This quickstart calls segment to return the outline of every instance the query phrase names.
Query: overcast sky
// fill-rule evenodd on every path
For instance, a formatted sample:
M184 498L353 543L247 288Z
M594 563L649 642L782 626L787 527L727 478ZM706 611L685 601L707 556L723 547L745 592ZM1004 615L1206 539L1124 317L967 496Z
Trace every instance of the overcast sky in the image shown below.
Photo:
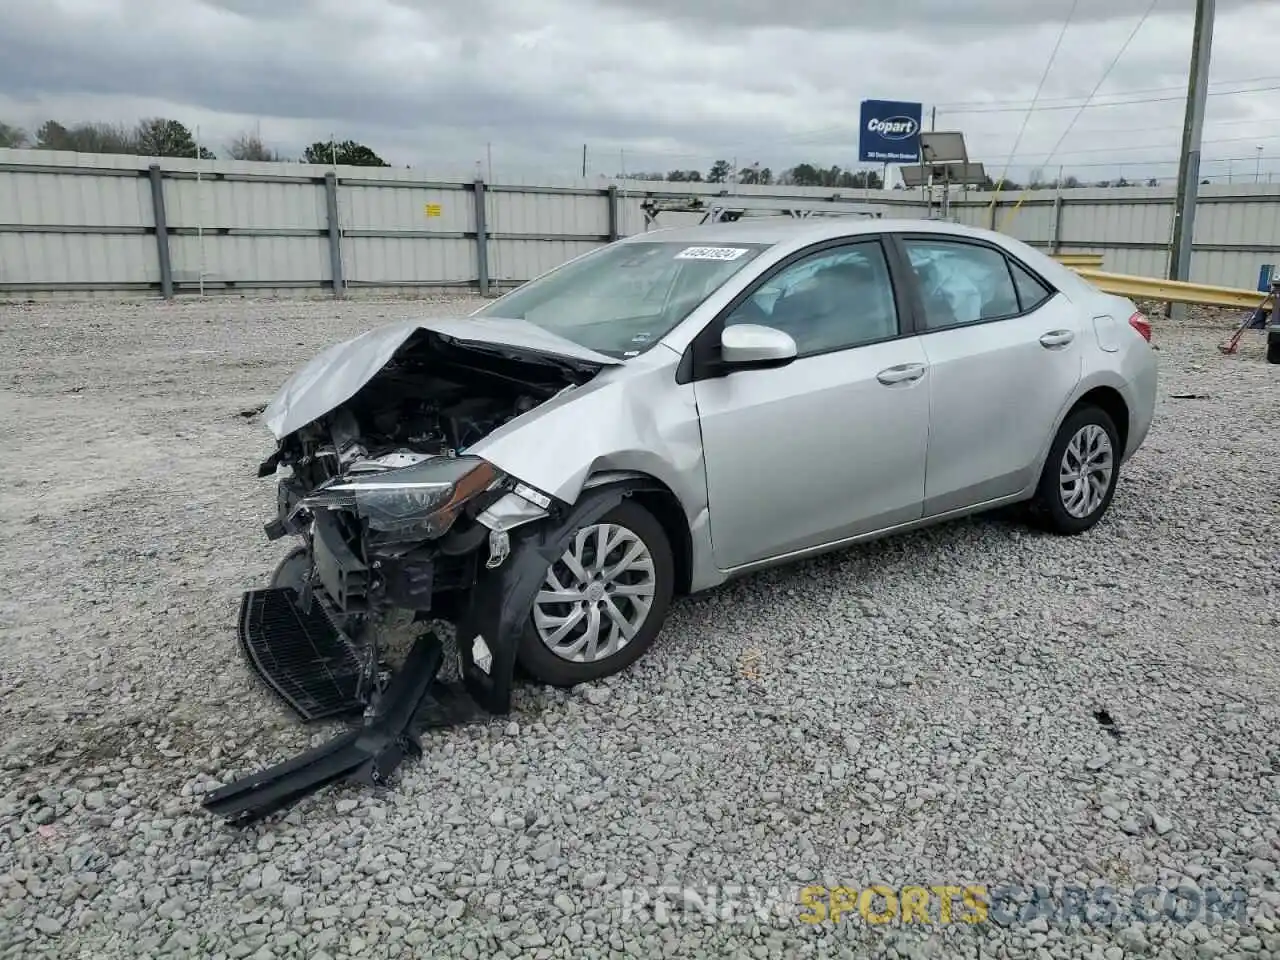
M257 128L268 145L297 156L304 144L333 135L365 141L390 162L442 176L471 174L490 155L497 176L575 176L587 143L590 174L709 166L717 157L781 168L800 162L856 166L859 101L865 98L917 100L938 109L938 129L963 129L972 155L996 174L1003 168L1073 0L9 0L0 3L0 119L33 130L44 119L125 121L156 115L183 119L217 153L239 132ZM1160 0L1098 94L1097 101L1154 100L1084 110L1056 152L1052 151L1152 0L1080 0L1009 173L1022 180L1034 166L1055 177L1060 165L1086 179L1174 174L1191 42L1194 0ZM1280 173L1280 0L1219 0L1206 136L1207 175L1252 181L1261 145L1263 173Z

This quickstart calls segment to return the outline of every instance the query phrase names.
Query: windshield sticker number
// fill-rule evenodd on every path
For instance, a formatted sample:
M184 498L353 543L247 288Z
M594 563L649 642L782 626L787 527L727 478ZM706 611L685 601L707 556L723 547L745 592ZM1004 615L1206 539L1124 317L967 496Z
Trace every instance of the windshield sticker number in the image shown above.
M695 260L732 261L738 259L747 252L746 248L700 246L686 248L676 255L675 260Z

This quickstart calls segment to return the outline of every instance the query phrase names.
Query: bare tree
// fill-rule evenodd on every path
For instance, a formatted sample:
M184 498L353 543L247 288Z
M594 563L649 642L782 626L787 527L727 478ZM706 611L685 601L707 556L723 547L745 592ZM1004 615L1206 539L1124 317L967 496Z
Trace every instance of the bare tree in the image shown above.
M36 145L37 149L72 151L87 153L122 154L137 154L137 139L133 132L122 125L105 123L80 123L68 128L52 120L41 125L36 135Z
M249 161L276 162L283 162L283 157L276 151L268 148L256 132L245 132L236 137L228 147L228 155L231 159Z
M25 130L0 121L0 148L20 148L28 145L28 138Z
M159 157L191 157L197 155L202 159L215 159L215 154L203 147L198 148L190 129L179 121L165 118L148 118L139 122L135 132L136 152L144 156Z

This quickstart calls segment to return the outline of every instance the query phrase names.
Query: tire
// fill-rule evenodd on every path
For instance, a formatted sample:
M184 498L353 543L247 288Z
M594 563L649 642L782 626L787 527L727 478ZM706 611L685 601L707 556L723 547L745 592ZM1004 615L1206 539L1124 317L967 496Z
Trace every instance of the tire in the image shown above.
M563 557L548 568L548 580L531 608L520 641L518 659L522 668L539 682L561 688L589 682L618 673L639 659L652 645L664 624L674 589L674 560L668 536L652 514L628 499L576 533ZM649 558L648 571L641 555L639 567L619 571L615 582L592 577L596 564L595 549L597 532L604 527L609 535L606 572L639 543ZM594 619L587 599L553 603L545 594L558 584L564 593L597 598ZM589 640L585 635L595 623L597 644L617 645L613 651L588 660ZM608 605L635 628L628 641L612 616ZM589 574L585 585L564 559L583 557L577 568ZM563 652L556 652L549 644L561 626L567 631L558 644ZM652 594L647 610L641 610L647 592ZM621 587L631 588L626 594L612 592Z
M1268 364L1280 364L1280 334L1269 333L1267 341L1266 360Z
M1051 532L1062 535L1075 535L1085 532L1097 524L1109 509L1118 482L1121 452L1117 428L1108 414L1099 407L1088 405L1075 410L1063 422L1051 446L1032 504L1032 514L1038 525ZM1072 450L1072 463L1077 462L1072 444L1078 437L1100 457L1095 462L1101 464L1101 455L1108 453L1109 472L1100 498L1081 489L1064 490L1061 480L1068 451ZM1087 498L1082 502L1073 502L1072 493L1082 493ZM1091 477L1098 478L1098 472L1091 470ZM1096 491L1096 484L1090 483L1089 487Z
M300 593L304 581L310 574L310 560L306 545L299 545L289 552L279 563L273 572L270 581L270 588L290 588Z

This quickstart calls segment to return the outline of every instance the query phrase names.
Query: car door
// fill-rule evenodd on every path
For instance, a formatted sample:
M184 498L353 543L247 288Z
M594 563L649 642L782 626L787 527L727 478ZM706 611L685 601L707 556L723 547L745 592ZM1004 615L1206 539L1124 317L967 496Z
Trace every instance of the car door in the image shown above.
M891 278L886 247L875 237L820 245L784 261L741 296L697 338L693 350L717 349L724 325L753 322L783 329L797 341L797 358L781 367L730 372L694 372L695 394L701 424L709 502L709 522L716 566L727 570L917 519L922 513L928 421L926 358L908 320L909 314Z
M900 236L899 241L916 278L922 324L919 338L929 366L930 429L924 510L927 517L1017 494L1035 482L1039 456L1050 439L1063 406L1082 375L1083 329L1073 305L1030 269L991 243L932 235Z

